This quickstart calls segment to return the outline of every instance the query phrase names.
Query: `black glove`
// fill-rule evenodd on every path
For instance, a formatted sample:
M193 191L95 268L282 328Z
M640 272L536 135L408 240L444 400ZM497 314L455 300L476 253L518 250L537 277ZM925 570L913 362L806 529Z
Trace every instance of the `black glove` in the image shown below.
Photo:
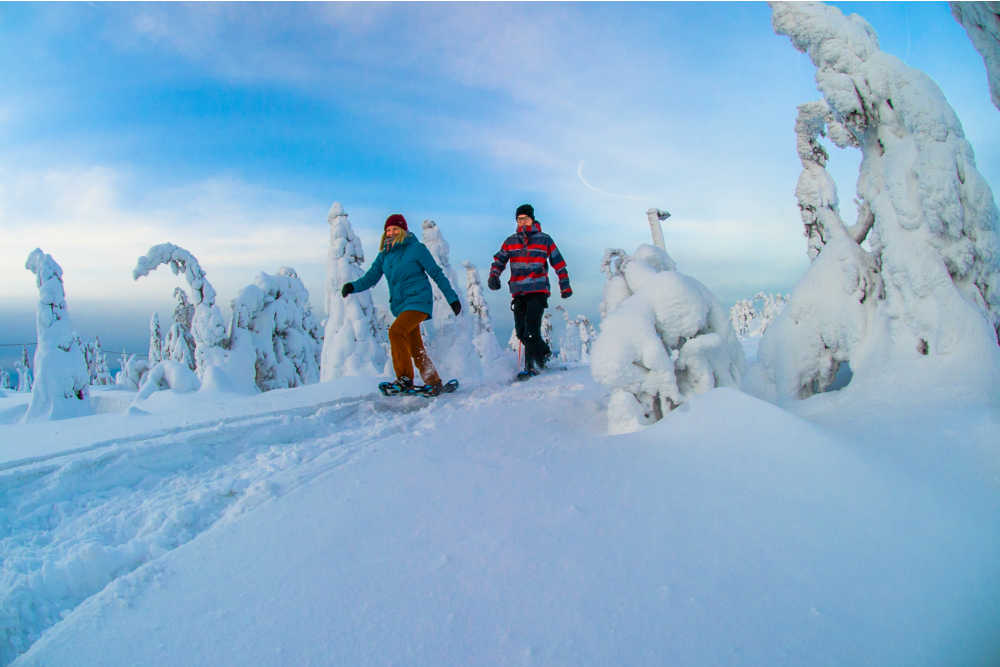
M348 282L343 285L341 291L342 297L346 298L347 296L355 291L354 287L352 283Z
M567 288L561 292L561 297L564 299L571 297L573 293L571 288Z
M498 276L492 274L488 277L487 284L490 290L498 290L502 287Z
M456 316L460 314L461 310L461 302L457 300L449 304L451 308Z

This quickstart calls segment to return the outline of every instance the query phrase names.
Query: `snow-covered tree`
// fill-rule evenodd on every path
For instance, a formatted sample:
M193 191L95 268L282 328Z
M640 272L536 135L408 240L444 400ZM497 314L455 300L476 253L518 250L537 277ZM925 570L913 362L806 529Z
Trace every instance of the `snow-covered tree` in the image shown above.
M793 292L786 308L768 329L759 346L760 367L754 369L752 385L756 392L774 399L804 397L830 386L842 362L849 362L855 377L891 360L957 353L993 355L1000 330L1000 243L997 232L998 214L991 190L977 170L972 149L964 137L961 124L934 81L880 50L873 28L856 14L846 18L836 7L806 3L772 3L775 32L789 36L797 49L808 53L817 68L816 82L825 99L800 106L796 128L798 152L803 168L796 191L813 264ZM837 146L859 148L863 154L858 181L858 217L850 227L841 218L835 184L826 170L827 153L818 138L825 135Z
M473 343L484 368L492 368L494 373L499 372L502 367L507 372L514 371L513 366L508 355L502 350L496 336L487 302L484 295L480 276L478 270L471 262L465 261L463 265L466 271L466 295L469 311L469 317L473 325Z
M136 396L135 403L147 398L157 391L169 389L178 392L184 393L199 390L201 384L195 373L185 364L168 359L147 368L135 382L140 385Z
M196 259L189 251L170 243L165 243L151 247L145 256L139 258L132 275L135 280L148 274L163 264L168 265L175 274L183 274L191 290L194 309L191 325L191 334L194 341L194 354L195 370L199 377L203 379L210 366L222 366L226 364L226 327L216 302L216 292L207 279L204 271Z
M361 241L352 228L347 214L339 203L335 201L328 213L330 233L325 290L327 316L321 356L321 380L326 381L343 376L378 375L383 371L387 362L385 347L380 344L378 316L370 291L353 294L347 299L342 298L341 291L342 284L356 280L364 274L364 255Z
M180 288L175 288L173 294L177 302L173 315L173 321L165 338L162 349L162 359L167 359L183 363L191 370L195 370L194 351L194 340L191 334L191 324L194 312L194 307L189 301L185 292Z
M540 329L541 337L549 347L551 350L553 346L553 328L551 312L547 311L543 314Z
M609 431L613 433L630 432L660 419L666 413L692 396L719 386L737 386L746 365L743 350L730 324L727 312L707 288L698 281L675 270L676 266L665 250L644 243L630 256L619 250L606 253L603 267L609 279L605 289L604 307L606 311L599 335L592 348L591 371L594 379L611 389L608 409Z
M579 328L581 344L580 361L583 363L590 363L591 359L593 343L596 341L598 335L596 329L586 315L580 315L576 318Z
M433 303L433 317L424 329L425 345L443 380L447 379L445 375L471 381L480 380L484 375L483 362L473 343L475 325L469 315L469 308L462 290L458 288L457 275L450 263L450 248L439 227L433 220L424 220L422 224L422 241L452 286L462 305L463 311L459 316L455 316L444 295L432 281Z
M734 304L730 310L730 317L732 325L737 334L741 338L756 337L762 336L769 326L784 308L788 301L788 295L759 292L751 299L743 299Z
M148 358L150 364L156 364L163 359L163 338L158 313L154 312L151 316L150 323L150 332Z
M21 358L15 364L15 370L18 375L17 393L28 393L32 391L33 379L31 357L28 352L27 347L22 347L22 351Z
M94 341L86 344L83 347L91 385L105 386L112 382L105 352L103 351L99 337L96 337Z
M135 354L128 355L123 352L122 356L121 369L117 375L115 381L116 386L132 390L139 390L143 385L150 369L150 365L146 359L142 358Z
M14 388L12 381L11 375L7 369L0 369L0 389L7 390L13 390Z
M318 382L320 377L320 361L323 344L320 327L313 317L306 288L293 269L283 266L275 276L259 272L253 284L245 287L233 302L233 322L230 336L234 343L241 337L248 337L255 351L254 374L257 387L262 391L299 386Z
M1000 2L989 1L985 2L950 2L952 13L955 18L966 30L974 46L983 58L986 68L991 97L995 106L1000 110Z
M25 267L35 274L39 293L36 321L37 343L34 361L35 376L30 403L24 417L24 421L40 421L76 417L92 414L89 396L89 377L83 351L69 321L61 268L51 256L36 248L29 254Z

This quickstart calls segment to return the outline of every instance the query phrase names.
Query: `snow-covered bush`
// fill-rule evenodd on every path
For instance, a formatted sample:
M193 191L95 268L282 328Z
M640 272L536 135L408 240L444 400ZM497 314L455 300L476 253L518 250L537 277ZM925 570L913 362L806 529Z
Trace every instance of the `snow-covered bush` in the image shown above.
M340 203L334 202L328 214L330 233L325 290L327 316L321 354L321 380L327 381L338 377L381 374L388 360L386 348L379 339L379 317L370 291L356 293L348 299L342 298L340 290L344 283L355 281L363 275L364 255L361 240L354 232Z
M443 380L454 376L470 382L480 380L485 374L484 364L474 344L475 324L469 314L469 306L457 280L457 275L450 263L450 248L439 227L433 220L424 220L422 224L422 242L428 249L435 262L439 265L458 297L463 309L459 316L455 316L449 304L440 289L431 280L433 296L433 317L423 328L424 341L428 352Z
M5 369L0 369L0 389L9 391L14 389L11 376L9 372Z
M189 251L170 243L165 243L151 247L145 256L139 258L133 272L133 279L137 280L164 264L168 265L175 274L183 274L191 290L194 309L191 325L191 332L194 342L195 373L202 377L210 365L225 365L226 326L216 303L216 292L207 279L204 271L197 260Z
M766 332L767 328L781 312L784 308L788 301L789 295L758 292L754 297L738 301L730 310L730 317L732 325L736 333L740 338L757 337L761 336Z
M322 341L320 327L313 317L306 288L292 268L282 267L276 276L259 272L253 285L243 288L233 303L233 322L230 335L234 347L238 347L238 341L247 336L255 352L254 375L257 387L262 391L299 386L319 382Z
M813 265L792 294L785 310L766 331L759 348L760 366L754 369L749 385L757 393L773 399L801 398L829 387L842 362L849 362L855 377L889 361L957 353L994 354L1000 326L1000 241L997 234L998 214L991 190L975 167L975 159L957 118L933 80L880 50L873 28L857 15L846 17L833 6L798 3L773 3L774 30L790 37L795 47L808 53L818 70L816 80L825 99L800 106L796 127L798 152L803 168L796 190ZM857 184L859 216L850 227L841 219L835 184L826 170L827 152L818 139L825 135L840 148L859 147L863 157Z
M983 58L986 68L991 97L995 106L1000 110L1000 2L950 2L953 16L966 30L974 46Z
M135 354L127 355L123 353L123 359L121 363L121 368L115 379L115 384L126 389L133 390L137 390L143 385L146 376L151 366L146 359L142 358Z
M719 386L739 385L745 362L743 351L729 321L728 314L711 292L697 280L676 271L676 266L665 250L644 243L630 256L620 250L607 251L602 267L608 279L602 309L606 313L592 349L591 370L594 379L611 389L608 411L610 433L629 432L656 421L691 396Z
M89 396L89 375L83 351L69 321L62 277L62 269L51 256L36 248L29 254L25 267L35 274L39 295L36 318L37 344L34 361L35 374L30 403L23 419L27 421L39 421L77 417L92 414Z
M135 400L144 400L157 391L169 389L178 392L190 392L198 390L201 384L196 374L185 364L171 360L164 360L155 364L144 373L141 380L141 385Z

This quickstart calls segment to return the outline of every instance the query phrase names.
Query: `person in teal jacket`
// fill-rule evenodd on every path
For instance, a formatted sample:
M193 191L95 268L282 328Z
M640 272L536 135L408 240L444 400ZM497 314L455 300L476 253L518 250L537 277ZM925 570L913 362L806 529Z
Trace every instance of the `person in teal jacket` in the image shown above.
M413 386L413 369L415 364L431 394L441 391L442 381L424 347L420 330L420 323L431 318L433 301L432 291L428 276L436 282L456 316L461 312L461 305L457 295L425 245L409 232L406 220L402 214L392 214L386 219L379 253L367 272L358 280L344 284L341 291L344 298L352 293L366 290L376 285L384 274L387 280L390 296L390 311L396 318L389 330L392 361L396 378L394 383L396 391L406 391Z

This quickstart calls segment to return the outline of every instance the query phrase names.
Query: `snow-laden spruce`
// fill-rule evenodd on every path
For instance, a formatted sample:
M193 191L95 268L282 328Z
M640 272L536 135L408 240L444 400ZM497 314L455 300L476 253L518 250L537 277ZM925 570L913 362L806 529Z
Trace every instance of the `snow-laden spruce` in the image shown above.
M750 374L750 389L773 400L804 397L830 387L841 363L848 362L855 375L869 373L891 360L916 358L922 355L994 355L1000 323L1000 244L997 233L998 214L991 190L977 170L971 146L965 140L960 122L932 79L880 50L872 26L856 15L846 17L833 6L798 3L772 3L774 30L790 37L795 47L807 53L817 67L816 81L825 99L800 106L796 128L798 152L803 168L796 191L813 264L792 293L788 305L764 335L759 348L760 365ZM825 135L839 147L859 147L863 157L857 184L859 217L850 227L842 220L835 185L826 170L827 153L818 138Z
M656 421L692 396L720 386L738 386L745 366L744 353L730 323L727 311L701 282L676 271L676 265L664 249L644 243L631 256L619 249L606 251L602 268L607 278L601 310L605 314L592 349L591 370L593 378L611 389L608 410L608 426L611 433L630 432Z
M150 248L146 255L139 258L133 272L133 279L137 280L164 264L168 265L175 275L183 274L191 290L194 309L191 325L191 332L194 342L195 371L202 379L210 366L221 364L223 360L226 329L221 313L216 303L216 292L207 279L204 271L195 257L185 249L170 243L163 243Z
M325 289L327 319L323 339L321 359L321 381L328 381L338 377L382 374L389 356L380 340L379 319L370 291L356 293L349 299L342 298L340 290L343 284L355 281L363 275L364 254L361 240L352 229L348 216L339 202L334 202L328 213L330 232Z
M102 348L100 337L96 337L93 342L85 344L83 348L91 385L103 386L112 384L112 380L109 367L108 367L106 354Z
M36 317L37 345L34 358L34 380L30 403L23 419L28 422L71 418L93 414L89 397L90 377L80 341L73 331L68 314L61 268L51 256L36 248L29 255L25 267L35 274L39 295Z
M150 334L148 348L148 359L151 364L155 364L163 360L163 338L158 313L154 312L151 316L150 321Z
M320 377L320 360L323 344L320 327L312 315L307 289L293 269L283 266L276 275L258 273L253 284L243 288L233 303L233 319L230 335L232 348L239 348L244 340L255 350L254 374L256 385L262 391L299 386L318 382Z
M195 370L194 339L191 333L191 325L194 313L194 306L190 303L184 290L178 287L172 292L177 302L174 310L172 323L164 341L162 355L162 360L171 360L183 363L191 370Z
M15 364L15 370L18 375L17 393L31 393L33 384L33 373L31 360L31 356L28 352L27 347L22 347L22 353L20 359Z
M488 305L483 292L481 278L477 268L470 261L464 261L463 265L466 271L466 297L469 309L468 318L472 321L473 343L484 368L491 369L493 373L502 372L506 374L514 371L514 366L508 354L501 347L497 339Z
M423 220L421 242L425 245L456 293L464 311L456 317L444 295L432 281L433 302L431 320L423 326L425 346L443 380L453 377L460 378L466 382L477 382L487 375L486 360L482 359L474 343L476 324L469 315L469 308L462 290L455 288L460 285L455 271L450 263L450 247L443 235L440 227L432 220Z
M974 46L983 58L986 69L991 98L995 106L1000 110L1000 2L950 2L953 17L964 27Z
M565 306L558 304L554 309L562 313L564 318L564 330L559 345L559 360L568 363L590 363L592 345L597 337L596 331L589 319L584 314L571 318Z

